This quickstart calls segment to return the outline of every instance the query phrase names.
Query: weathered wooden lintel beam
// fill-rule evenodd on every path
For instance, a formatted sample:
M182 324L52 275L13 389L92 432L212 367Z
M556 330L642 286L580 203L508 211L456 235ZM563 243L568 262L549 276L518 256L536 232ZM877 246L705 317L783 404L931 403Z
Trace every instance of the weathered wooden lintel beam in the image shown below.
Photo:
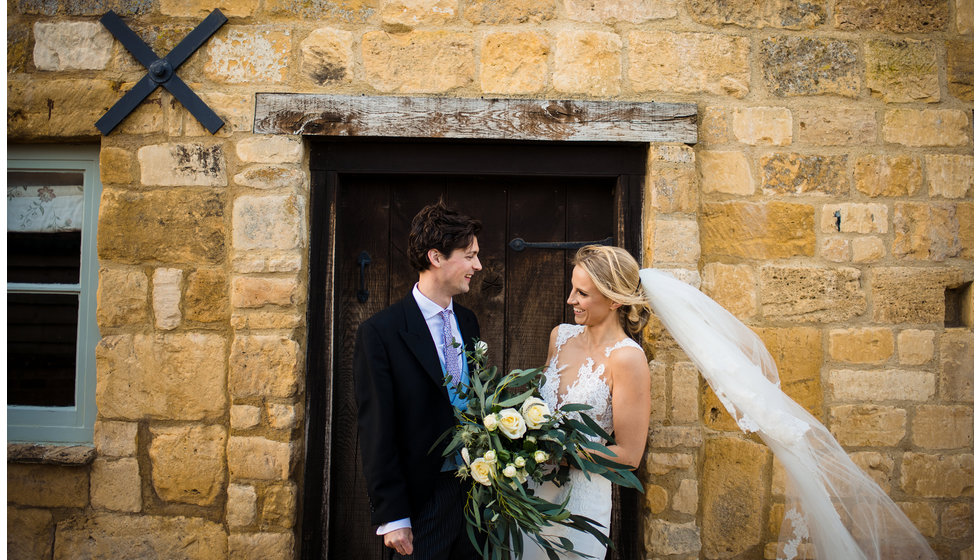
M349 136L566 141L668 142L694 144L697 140L697 105L692 103L668 103L609 101L409 97L383 97L277 93L257 93L253 131L258 134L290 134L320 136Z

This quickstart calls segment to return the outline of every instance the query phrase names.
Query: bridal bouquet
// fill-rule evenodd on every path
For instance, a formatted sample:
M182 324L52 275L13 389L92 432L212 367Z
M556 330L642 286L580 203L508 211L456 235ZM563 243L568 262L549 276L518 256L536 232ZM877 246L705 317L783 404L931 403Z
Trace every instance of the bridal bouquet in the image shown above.
M543 381L542 369L514 370L504 376L495 366L487 367L487 343L477 340L473 352L466 352L471 364L470 387L459 386L460 395L469 401L466 410L455 409L457 422L435 445L451 437L443 455L448 457L460 453L465 464L459 467L458 476L472 481L464 511L469 538L486 560L503 560L511 550L519 559L523 552L522 532L542 546L550 558L557 559L557 551L575 554L570 541L544 537L540 532L546 525L563 525L588 532L608 546L612 543L601 531L597 522L585 516L571 514L566 507L567 503L555 504L535 496L528 482L565 484L568 480L570 465L587 473L602 476L615 483L642 491L642 485L629 469L600 454L610 454L607 448L593 440L601 438L612 443L612 438L586 412L591 406L579 404L566 404L553 412L540 397L539 388ZM486 535L481 548L477 537L480 533Z

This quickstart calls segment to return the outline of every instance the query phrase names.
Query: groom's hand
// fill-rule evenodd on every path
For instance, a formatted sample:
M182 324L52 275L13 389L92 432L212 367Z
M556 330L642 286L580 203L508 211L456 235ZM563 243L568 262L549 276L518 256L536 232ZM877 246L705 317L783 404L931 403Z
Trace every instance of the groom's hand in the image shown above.
M411 528L403 528L384 534L384 545L393 549L399 554L405 556L412 554L413 550L413 536Z

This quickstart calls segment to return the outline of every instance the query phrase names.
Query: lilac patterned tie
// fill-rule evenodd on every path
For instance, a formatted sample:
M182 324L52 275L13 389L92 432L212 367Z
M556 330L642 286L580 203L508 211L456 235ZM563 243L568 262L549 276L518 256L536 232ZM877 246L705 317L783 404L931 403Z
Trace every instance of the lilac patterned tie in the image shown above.
M453 346L454 339L451 331L452 311L448 309L440 311L443 322L444 353L446 364L446 373L451 377L453 386L457 385L460 381L461 377L461 372L460 363L458 358L459 350Z

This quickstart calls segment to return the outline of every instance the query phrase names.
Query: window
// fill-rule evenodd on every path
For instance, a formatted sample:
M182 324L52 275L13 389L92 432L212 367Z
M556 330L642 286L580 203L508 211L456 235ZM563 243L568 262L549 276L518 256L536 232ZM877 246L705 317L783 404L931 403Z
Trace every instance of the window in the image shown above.
M95 412L95 347L100 337L96 321L96 294L98 275L96 232L101 185L98 170L99 146L9 146L7 160L7 437L10 442L91 443Z

